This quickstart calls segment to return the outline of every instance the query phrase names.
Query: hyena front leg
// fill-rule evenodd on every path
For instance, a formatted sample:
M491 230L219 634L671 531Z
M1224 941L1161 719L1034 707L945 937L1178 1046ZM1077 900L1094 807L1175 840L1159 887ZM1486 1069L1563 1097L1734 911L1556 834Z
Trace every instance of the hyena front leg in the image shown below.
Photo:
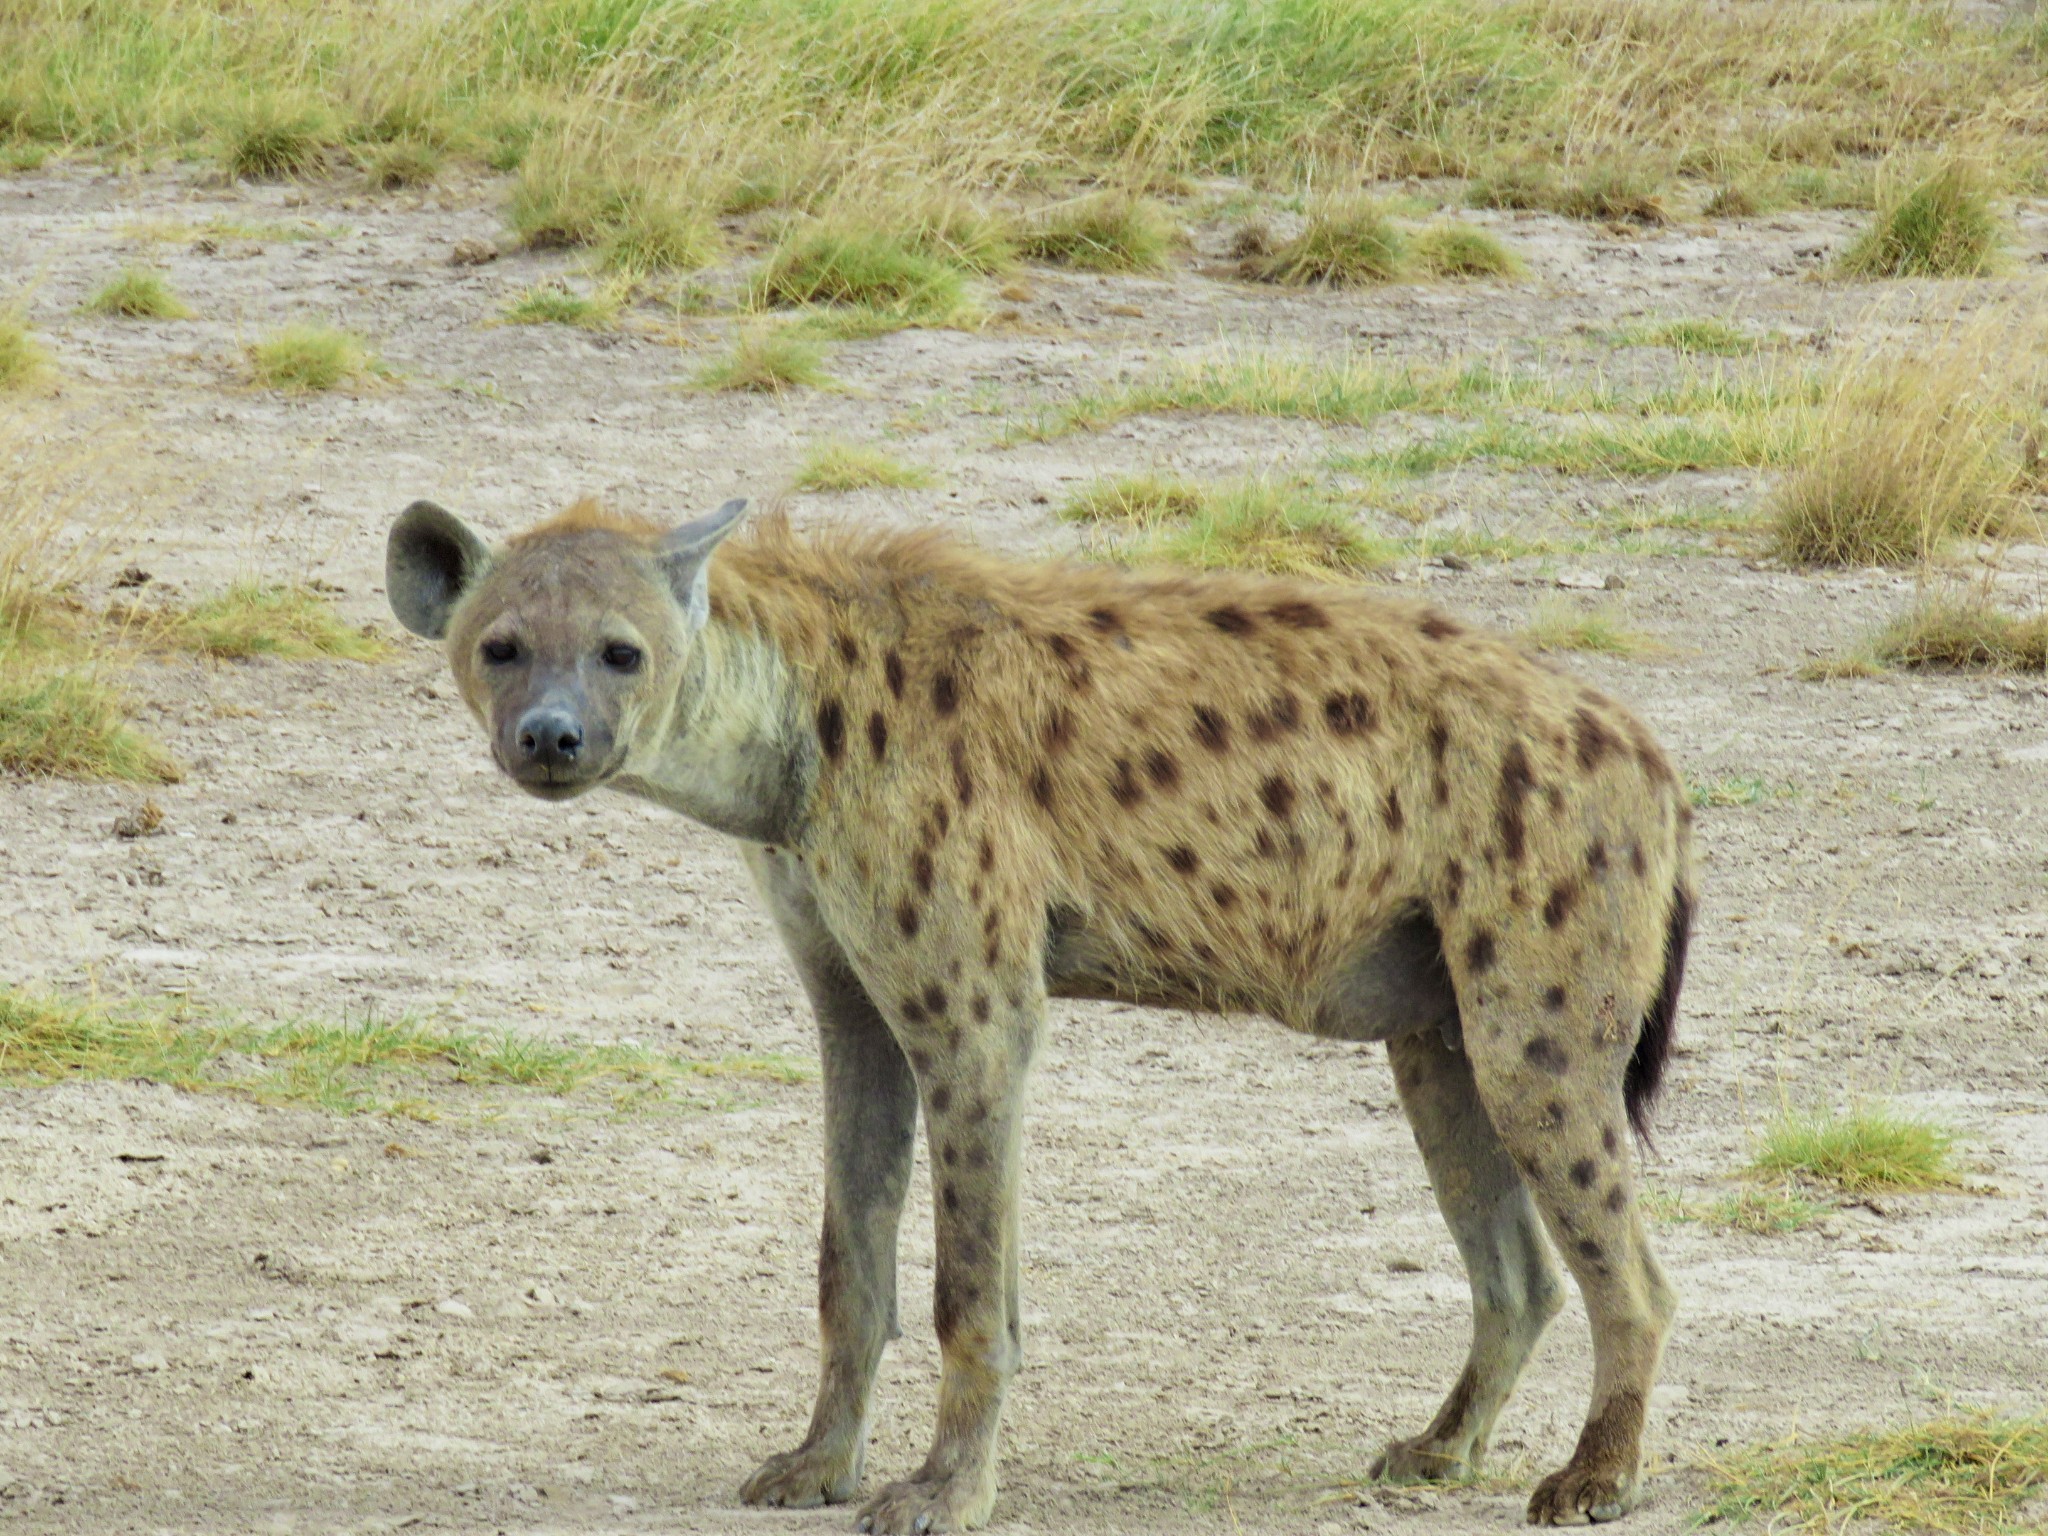
M849 1500L861 1475L873 1382L885 1342L897 1334L896 1251L898 1224L910 1176L917 1114L916 1086L904 1054L817 912L803 867L792 855L755 850L749 862L768 900L813 1005L819 1030L823 1083L826 1178L818 1273L821 1370L815 1409L808 1432L796 1449L770 1457L743 1485L740 1498L749 1504L800 1508Z
M1396 1480L1452 1480L1479 1470L1497 1414L1508 1399L1531 1352L1563 1302L1562 1288L1525 1183L1487 1117L1464 1050L1450 1046L1433 1026L1392 1041L1388 1047L1395 1080L1442 1212L1460 1251L1472 1291L1473 1337L1467 1363L1437 1415L1420 1435L1390 1443L1373 1467L1374 1475Z
M929 1454L912 1478L886 1485L864 1508L857 1527L863 1532L913 1533L964 1529L986 1523L995 1502L995 1445L1008 1384L1021 1362L1018 1199L1021 1131L1026 1079L1043 1016L1043 977L962 965L960 983L927 982L904 1000L900 1014L892 1011L915 1071L926 1117L936 1224L935 1324L942 1356L937 1423ZM949 962L932 970L951 975Z

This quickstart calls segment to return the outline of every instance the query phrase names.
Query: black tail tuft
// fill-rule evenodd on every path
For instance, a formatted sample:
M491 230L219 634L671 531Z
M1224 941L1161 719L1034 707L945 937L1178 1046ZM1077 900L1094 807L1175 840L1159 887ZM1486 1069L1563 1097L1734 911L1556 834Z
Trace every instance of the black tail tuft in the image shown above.
M1682 888L1675 892L1667 932L1664 970L1659 994L1646 1012L1635 1048L1626 1070L1624 1082L1625 1103L1630 1123L1638 1137L1648 1142L1649 1113L1661 1087L1666 1065L1675 1041L1678 1000L1682 984L1693 909L1692 897Z

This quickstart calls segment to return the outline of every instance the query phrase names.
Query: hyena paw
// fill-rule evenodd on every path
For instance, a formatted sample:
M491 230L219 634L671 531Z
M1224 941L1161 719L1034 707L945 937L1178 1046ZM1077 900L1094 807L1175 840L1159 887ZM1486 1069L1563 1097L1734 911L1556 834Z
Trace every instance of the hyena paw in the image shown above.
M746 1505L791 1508L806 1508L849 1501L860 1477L861 1458L857 1451L806 1445L771 1457L743 1483L739 1496Z
M1372 1465L1370 1475L1376 1480L1398 1483L1458 1481L1471 1476L1476 1469L1476 1457L1427 1435L1390 1441Z
M1601 1523L1622 1517L1640 1501L1641 1491L1635 1476L1620 1476L1611 1471L1571 1465L1545 1478L1536 1488L1528 1505L1527 1522L1532 1525L1550 1526Z
M950 1477L925 1480L907 1480L888 1484L865 1506L857 1522L857 1531L875 1536L924 1536L928 1533L958 1531L986 1524L994 1505L995 1490L991 1479L962 1473Z

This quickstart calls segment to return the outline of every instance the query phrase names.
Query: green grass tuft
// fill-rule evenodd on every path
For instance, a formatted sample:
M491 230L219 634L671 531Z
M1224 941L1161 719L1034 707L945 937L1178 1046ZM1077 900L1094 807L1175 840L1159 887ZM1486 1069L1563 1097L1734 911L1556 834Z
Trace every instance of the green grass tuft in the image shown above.
M1299 234L1268 253L1247 256L1240 265L1242 275L1256 280L1295 286L1364 286L1395 281L1406 273L1409 261L1408 239L1388 216L1380 200L1361 194L1349 194L1322 200L1309 210L1307 223Z
M2000 263L2004 233L2002 223L1992 208L1985 180L1967 161L1951 159L1909 184L1891 189L1881 196L1872 225L1840 257L1837 268L1846 276L1863 278L1979 276L1992 270Z
M390 649L372 630L350 626L336 616L328 600L307 588L242 582L169 618L167 634L176 642L220 659L246 659L263 656L285 659L333 658L368 662L385 657Z
M205 1016L172 1001L102 1002L0 988L0 1082L19 1085L81 1080L147 1080L189 1091L231 1092L263 1102L306 1105L336 1113L381 1113L430 1118L435 1107L421 1092L441 1084L518 1088L563 1097L601 1088L618 1109L667 1100L689 1085L718 1078L794 1083L805 1079L803 1068L773 1057L702 1063L630 1046L544 1040L520 1034L456 1029L407 1018L340 1023L302 1020L271 1024Z
M1430 224L1411 237L1410 253L1417 269L1426 275L1442 278L1517 278L1525 272L1524 264L1503 242L1483 228L1451 218Z
M551 140L522 159L507 215L516 235L532 249L587 247L596 251L607 269L630 275L694 271L719 258L725 243L702 190L692 181L652 165L618 164L593 150Z
M1883 1108L1861 1107L1845 1111L1827 1109L1785 1110L1765 1129L1748 1170L1754 1176L1778 1180L1797 1178L1824 1184L1851 1194L1954 1188L1961 1183L1953 1164L1951 1133L1936 1125Z
M1101 481L1081 490L1060 509L1059 516L1069 522L1148 525L1171 519L1199 515L1212 497L1208 490L1190 482L1142 474Z
M822 366L822 351L817 344L783 328L751 327L740 330L731 355L699 373L693 383L701 389L779 394L791 388L824 386L830 382Z
M331 327L304 323L291 326L247 349L257 382L265 386L294 393L321 392L364 377L376 364L359 338Z
M1611 606L1590 607L1558 594L1542 599L1522 634L1528 643L1540 650L1568 650L1631 657L1652 648L1648 636L1628 626L1619 610Z
M120 697L90 669L74 669L40 674L12 666L0 670L0 768L27 775L148 783L175 782L183 773L173 758L128 725Z
M2003 672L2040 672L2048 669L2048 613L2020 617L1998 610L1985 598L1936 597L1925 600L1883 630L1870 645L1870 659L1891 667Z
M42 372L46 361L46 353L33 339L18 310L0 306L0 390L23 387L34 381Z
M1155 270L1163 264L1175 241L1175 229L1167 213L1151 200L1119 192L1101 192L1067 202L1039 214L1022 232L1017 243L1019 254L1031 260L1096 272L1127 272Z
M443 152L437 144L426 138L404 135L375 144L362 151L360 159L365 175L372 186L385 191L394 191L430 185L440 177L444 166Z
M1548 161L1512 155L1489 165L1468 184L1467 201L1477 207L1552 211L1579 220L1656 225L1668 222L1670 215L1660 193L1659 177L1653 169L1628 158L1614 159L1595 167L1561 171Z
M1852 1530L1913 1536L2014 1536L2041 1529L2027 1512L2048 1490L2048 1416L2017 1419L1974 1415L1739 1452L1710 1466L1719 1494L1705 1518L1815 1536Z
M796 489L823 492L846 492L873 489L922 489L934 483L929 470L901 461L881 449L838 442L828 442L815 446L806 456L794 479Z
M177 297L161 274L145 267L131 266L125 268L94 293L81 307L87 313L112 317L167 319L191 318L192 310Z
M324 108L304 100L266 93L257 95L224 113L218 129L218 157L228 176L239 179L281 179L306 175L318 169L333 135L329 115Z
M1238 570L1328 578L1350 577L1384 566L1392 552L1363 534L1347 510L1289 487L1258 480L1212 487L1146 478L1118 481L1085 493L1061 512L1068 520L1094 522L1109 535L1095 552L1129 565L1169 564L1208 570Z
M615 323L625 296L616 288L603 288L588 294L578 293L558 283L543 283L527 290L513 298L503 311L503 319L512 324L562 324L597 330L608 329Z
M1666 347L1683 354L1700 354L1727 357L1752 355L1761 349L1762 343L1759 338L1725 321L1709 317L1678 319L1630 327L1622 331L1616 338L1618 345L1636 347Z
M750 302L756 309L847 306L872 319L875 330L953 324L966 314L965 279L961 269L889 232L847 224L818 223L796 229L773 250L750 288Z

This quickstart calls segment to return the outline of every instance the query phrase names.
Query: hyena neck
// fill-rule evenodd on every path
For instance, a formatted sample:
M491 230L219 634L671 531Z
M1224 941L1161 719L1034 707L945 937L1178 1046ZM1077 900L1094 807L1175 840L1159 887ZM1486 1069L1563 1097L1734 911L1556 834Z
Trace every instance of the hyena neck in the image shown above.
M786 843L798 839L814 773L815 741L803 724L805 716L795 675L781 647L773 639L715 616L700 633L665 736L645 758L637 752L614 782L618 789L653 801L726 834L757 843Z

